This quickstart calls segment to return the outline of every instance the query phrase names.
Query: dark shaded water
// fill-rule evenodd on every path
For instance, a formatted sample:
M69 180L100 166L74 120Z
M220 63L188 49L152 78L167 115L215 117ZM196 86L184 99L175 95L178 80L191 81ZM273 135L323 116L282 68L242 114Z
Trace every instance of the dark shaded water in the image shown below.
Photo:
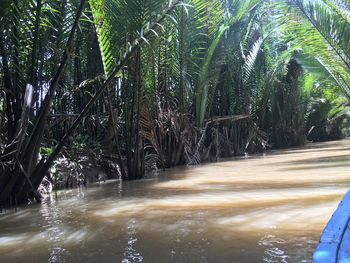
M93 187L62 192L57 199L51 198L41 205L37 205L0 215L0 262L182 262L311 262L311 258L322 230L342 197L350 187L350 140L310 145L308 147L290 150L277 151L258 157L228 161L191 168L177 168L150 180L124 183L114 182Z

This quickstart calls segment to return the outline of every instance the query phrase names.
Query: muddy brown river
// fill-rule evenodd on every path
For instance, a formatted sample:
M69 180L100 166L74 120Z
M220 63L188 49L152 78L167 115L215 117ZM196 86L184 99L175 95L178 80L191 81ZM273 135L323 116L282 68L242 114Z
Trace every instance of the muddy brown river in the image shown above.
M50 197L41 205L34 205L0 214L0 262L126 262L206 262L225 263L240 262L245 263L266 262L289 263L311 262L312 255L324 227L343 196L350 188L350 139L337 142L310 144L302 148L274 151L263 155L227 160L221 162L194 167L181 167L160 173L154 178L136 182L122 182L116 181L74 190L59 192L58 198Z

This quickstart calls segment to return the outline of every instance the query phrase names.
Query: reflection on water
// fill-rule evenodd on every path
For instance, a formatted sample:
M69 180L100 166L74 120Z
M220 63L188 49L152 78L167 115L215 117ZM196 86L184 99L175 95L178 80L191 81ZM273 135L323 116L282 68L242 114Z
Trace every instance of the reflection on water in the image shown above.
M177 168L159 175L155 178L137 182L111 182L84 189L71 190L60 193L57 199L51 198L41 205L36 205L0 215L0 262L120 262L124 263L141 262L231 262L253 263L257 262L280 263L309 262L323 228L344 194L350 187L350 140L344 141L309 145L303 148L277 151L262 155L232 160L190 168Z

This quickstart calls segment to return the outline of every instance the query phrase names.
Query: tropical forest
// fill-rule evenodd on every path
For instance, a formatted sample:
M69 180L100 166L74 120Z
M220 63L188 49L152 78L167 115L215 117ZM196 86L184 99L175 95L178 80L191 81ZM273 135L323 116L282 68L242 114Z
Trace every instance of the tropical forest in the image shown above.
M350 262L350 138L350 0L25 0L0 0L0 262L148 262L289 263L304 262L325 263Z

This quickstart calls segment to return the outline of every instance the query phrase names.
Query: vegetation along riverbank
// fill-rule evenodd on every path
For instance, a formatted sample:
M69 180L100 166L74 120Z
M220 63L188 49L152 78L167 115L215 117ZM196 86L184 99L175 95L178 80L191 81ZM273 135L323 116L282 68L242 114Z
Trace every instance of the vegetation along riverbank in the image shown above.
M350 62L349 40L350 36L349 3L345 1L269 0L179 0L175 1L157 0L100 0L96 1L76 0L53 1L36 0L30 1L0 0L0 206L13 205L41 199L40 192L55 187L69 187L88 182L84 168L91 166L94 180L119 177L123 180L134 180L143 178L147 172L182 165L195 165L223 158L274 149L303 145L307 141L323 141L343 138L349 134Z

